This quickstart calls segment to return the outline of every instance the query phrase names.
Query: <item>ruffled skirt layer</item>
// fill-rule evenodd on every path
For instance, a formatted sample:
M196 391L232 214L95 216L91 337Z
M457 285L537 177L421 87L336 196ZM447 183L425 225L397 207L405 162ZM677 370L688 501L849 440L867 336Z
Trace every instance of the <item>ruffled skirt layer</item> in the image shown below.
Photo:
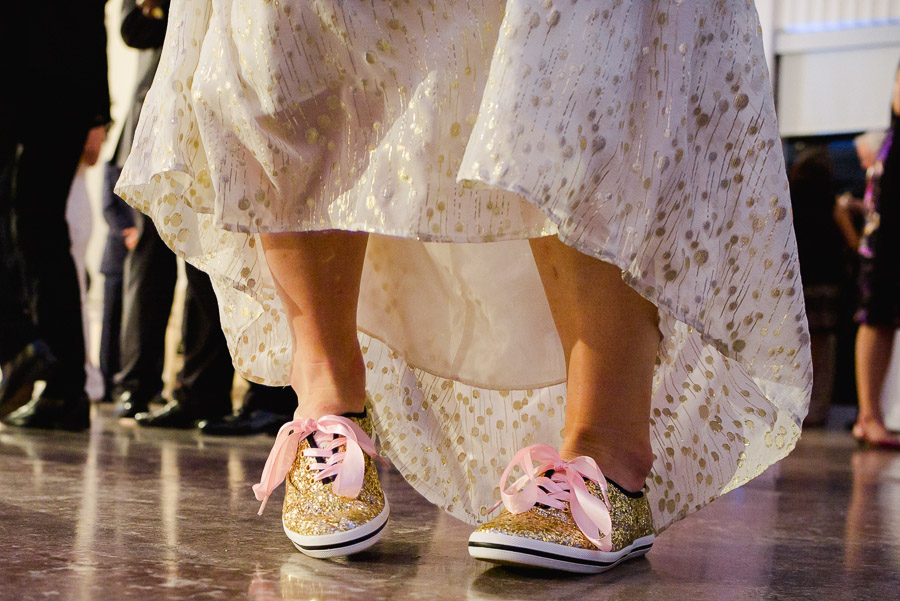
M565 409L565 373L562 353L526 238L549 235L620 268L626 282L659 307L662 338L653 385L651 436L655 458L648 491L659 530L758 474L789 452L799 436L811 384L809 345L786 181L756 12L748 2L653 1L546 2L542 0L399 2L282 1L174 2L160 70L146 100L132 153L117 187L122 197L154 218L163 239L179 254L210 274L219 299L222 322L237 369L251 380L279 386L288 383L291 335L259 242L258 233L339 230L370 232L358 321L376 427L383 451L420 493L461 519L480 522L499 497L496 481L516 450L535 441L559 445Z

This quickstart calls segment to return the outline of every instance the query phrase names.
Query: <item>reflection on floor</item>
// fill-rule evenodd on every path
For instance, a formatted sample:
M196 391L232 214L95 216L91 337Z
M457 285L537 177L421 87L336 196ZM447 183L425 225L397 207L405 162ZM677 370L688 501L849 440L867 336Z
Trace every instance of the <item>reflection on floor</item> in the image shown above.
M493 568L468 558L465 543L470 527L441 513L411 490L393 470L383 480L394 510L386 537L369 552L338 560L314 560L296 553L282 532L279 516L280 492L262 518L249 487L259 474L272 440L267 438L215 440L192 433L143 430L116 423L106 409L96 414L93 429L85 434L0 430L0 599L251 599L255 600L498 599L620 599L624 601L691 599L900 599L900 453L857 450L846 432L811 432L805 435L797 451L778 467L665 532L647 557L596 577L570 577Z

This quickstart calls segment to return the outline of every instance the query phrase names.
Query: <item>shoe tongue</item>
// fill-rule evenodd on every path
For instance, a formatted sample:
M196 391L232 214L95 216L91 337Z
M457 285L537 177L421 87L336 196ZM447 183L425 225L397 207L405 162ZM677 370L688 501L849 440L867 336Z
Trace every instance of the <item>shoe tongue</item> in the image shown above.
M317 441L316 436L323 442L335 440L339 436L336 434L327 434L317 430L309 434L305 439L311 448L322 448ZM359 413L345 413L340 416L350 419L359 419L366 416L366 411ZM327 463L327 457L315 457L315 462L322 464ZM332 483L336 476L332 476L321 481L325 484ZM332 449L332 453L339 451L341 447Z
M555 473L555 470L551 469L541 474L537 477L545 477L549 479L553 479L552 478ZM549 493L545 487L538 485L538 488L546 493Z
M340 417L346 418L357 422L367 417L367 410L365 409L361 412L348 412L340 414ZM320 448L316 441L315 437L318 436L322 437L329 436L317 431L307 435L306 439L312 448ZM338 437L335 433L326 440L333 440Z
M553 479L552 478L555 473L555 470L551 469L538 475L538 477L545 477L549 479ZM551 494L544 486L538 485L538 488L547 494Z
M334 440L338 436L335 434L326 434L318 430L311 433L306 437L308 443L311 448L321 448L317 441L317 437L319 437L319 440L325 441ZM320 461L325 461L321 458L319 458Z
M316 430L305 438L310 448L318 449L322 447L317 443L316 438L318 436L323 438L319 439L324 443L328 440L334 440L338 436L334 434L329 435ZM317 456L313 458L316 463L321 464L327 463L328 458ZM336 476L332 476L321 481L326 484L333 482ZM333 453L339 449L332 449Z
M330 441L335 439L339 436L335 434L328 435L316 430L305 438L311 448L321 448L320 444L316 442L316 437L320 437L319 441ZM360 422L369 416L366 408L361 412L345 412L339 416L351 420L366 431L368 429ZM320 457L316 459L320 462L325 462L324 458ZM366 432L367 435L371 436L371 432ZM333 449L336 451L339 449Z
M539 477L545 477L551 479L555 475L556 470L551 469L539 475ZM538 488L545 492L545 493L550 494L548 490L544 487L539 485ZM589 479L582 477L586 484ZM563 482L557 482L558 484L562 485L566 484Z

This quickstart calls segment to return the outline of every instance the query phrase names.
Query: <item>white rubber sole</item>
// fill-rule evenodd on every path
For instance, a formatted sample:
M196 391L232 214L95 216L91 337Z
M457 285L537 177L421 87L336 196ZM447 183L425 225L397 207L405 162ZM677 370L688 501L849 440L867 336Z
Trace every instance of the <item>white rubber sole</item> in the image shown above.
M375 544L382 537L390 512L389 505L385 497L384 507L380 514L370 521L363 525L348 531L332 534L316 536L303 536L292 531L283 523L283 528L287 536L298 550L306 555L316 558L327 558L350 555L364 550Z
M504 565L534 567L578 573L593 574L604 572L629 559L639 557L647 553L652 546L654 538L652 534L637 539L619 551L612 552L575 548L557 544L497 533L485 532L473 532L469 539L468 547L470 556L477 559Z

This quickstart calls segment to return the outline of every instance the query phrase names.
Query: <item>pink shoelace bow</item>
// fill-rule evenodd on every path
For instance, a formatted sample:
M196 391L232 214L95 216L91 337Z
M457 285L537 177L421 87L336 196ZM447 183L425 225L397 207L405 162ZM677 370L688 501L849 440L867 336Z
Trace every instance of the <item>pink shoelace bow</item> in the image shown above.
M348 418L332 415L327 415L317 419L297 419L282 425L264 467L260 482L252 487L257 500L262 502L258 515L262 514L272 492L283 482L295 459L300 441L313 433L318 448L304 449L304 455L308 457L326 458L325 463L313 463L310 468L318 471L314 479L318 481L334 476L333 489L335 494L349 498L357 498L362 486L365 470L365 454L377 457L374 444L368 435L355 423ZM333 450L345 444L346 450L339 452Z
M611 521L606 479L593 459L583 456L567 461L563 460L556 449L544 444L536 444L524 448L517 452L501 477L501 503L513 514L523 513L537 504L563 510L567 502L576 523L587 539L601 550L607 552L611 550ZM507 489L503 488L507 481L511 471L517 464L526 473ZM585 477L602 487L604 501L589 493L584 481Z

